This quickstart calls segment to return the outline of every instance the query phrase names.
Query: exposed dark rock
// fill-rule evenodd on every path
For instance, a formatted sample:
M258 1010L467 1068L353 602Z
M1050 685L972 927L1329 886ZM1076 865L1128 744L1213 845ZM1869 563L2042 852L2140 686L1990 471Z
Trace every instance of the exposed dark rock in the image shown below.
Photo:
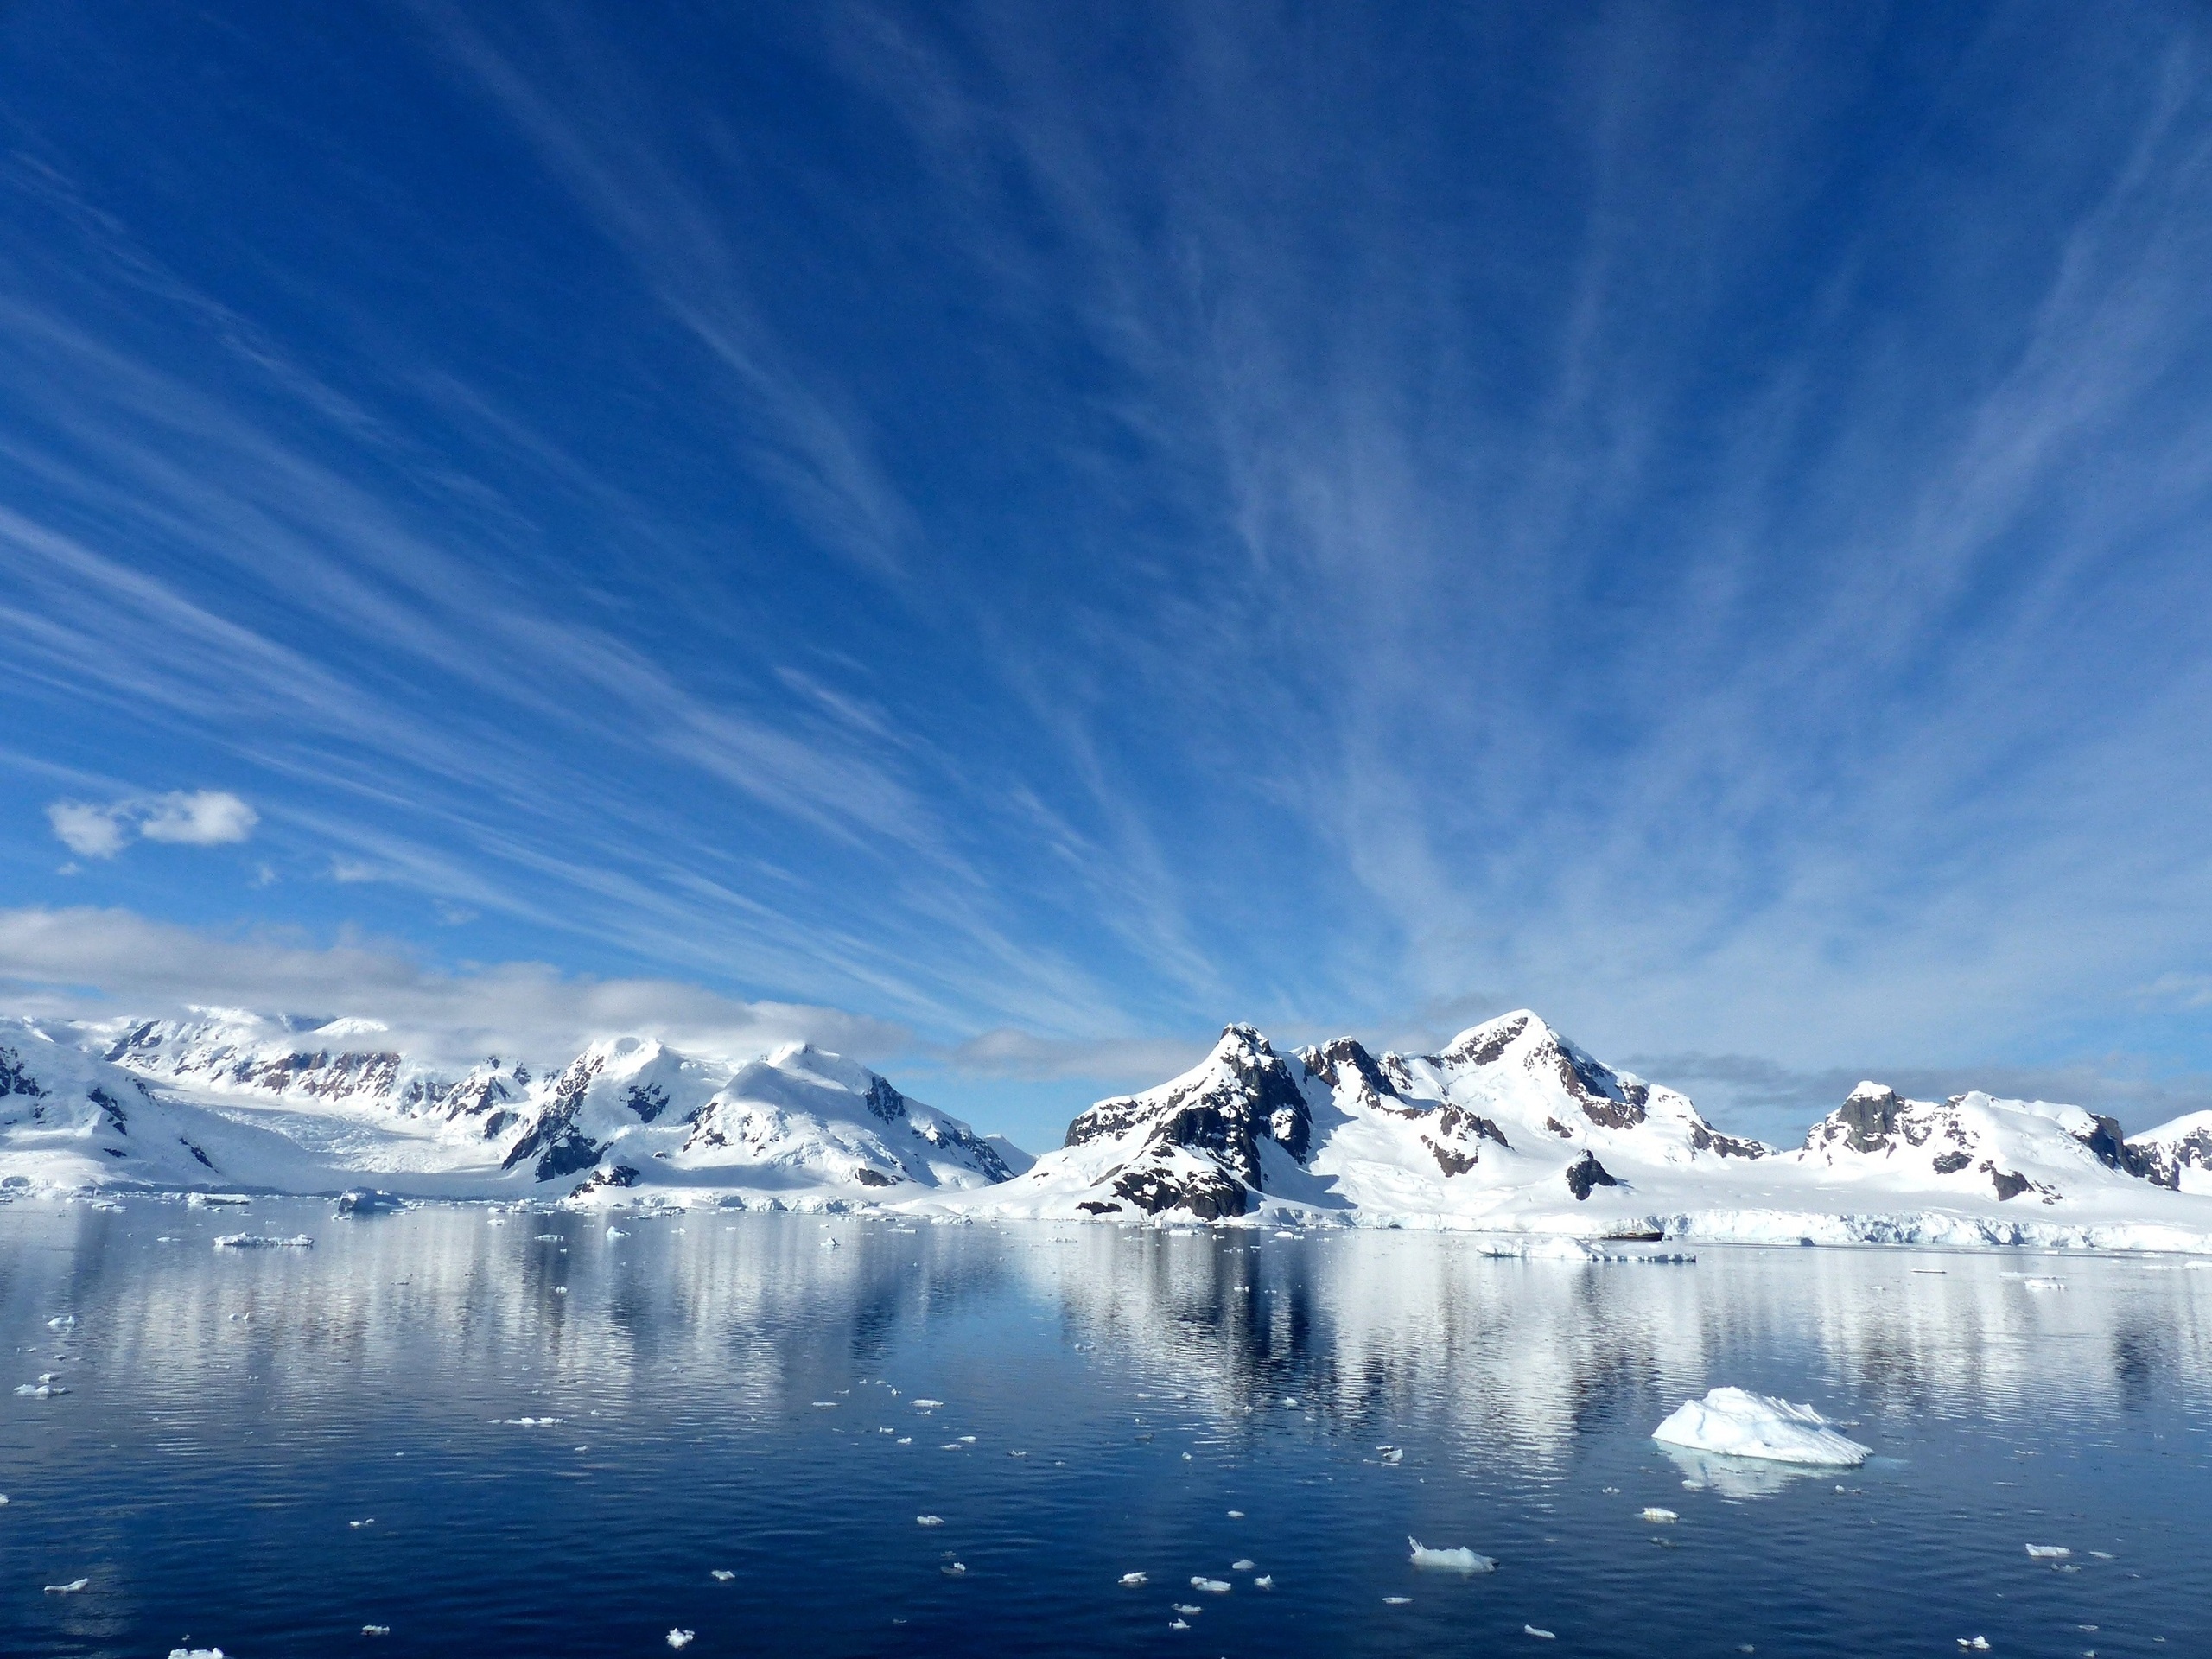
M570 1126L547 1147L537 1166L534 1178L540 1182L554 1179L591 1166L601 1158L606 1149L587 1137L580 1131Z
M907 1103L903 1096L883 1077L873 1077L864 1101L871 1113L887 1123L895 1122L906 1114Z
M639 1170L625 1165L616 1165L597 1171L573 1189L571 1196L578 1196L595 1191L616 1188L630 1188L638 1185L641 1179Z
M1626 1223L1609 1230L1602 1236L1608 1242L1658 1242L1666 1238L1664 1229L1649 1219Z
M1249 1205L1249 1190L1242 1181L1219 1169L1171 1173L1156 1166L1132 1166L1114 1181L1113 1191L1150 1215L1180 1206L1198 1219L1217 1219L1243 1215Z
M1592 1153L1586 1150L1580 1158L1565 1171L1566 1183L1577 1201L1586 1201L1597 1185L1617 1186L1621 1185L1618 1179L1604 1168Z
M896 1185L896 1178L869 1166L861 1166L854 1171L854 1179L863 1185L880 1188Z
M213 1171L215 1166L209 1156L200 1147L187 1139L180 1137L180 1144L183 1145L195 1160Z
M1891 1137L1897 1133L1900 1114L1904 1103L1892 1088L1863 1086L1851 1094L1834 1115L1833 1121L1846 1128L1845 1144L1853 1151L1864 1153L1887 1150L1894 1144Z
M8 1047L0 1047L0 1096L16 1095L43 1099L47 1092L26 1070L16 1051Z
M1438 1058L1441 1060L1480 1065L1494 1063L1528 1027L1529 1015L1516 1014L1486 1029L1480 1028L1467 1034L1462 1044L1447 1049Z
M1693 1147L1697 1150L1709 1150L1722 1157L1738 1157L1752 1160L1767 1155L1773 1150L1763 1143L1721 1134L1700 1122L1693 1126L1690 1137Z
M1972 1162L1971 1154L1956 1150L1937 1155L1933 1160L1932 1166L1936 1173L1941 1174L1951 1174L1964 1169Z
M88 1097L99 1107L103 1114L118 1135L128 1135L126 1117L123 1107L104 1087L95 1086L89 1091Z
M2169 1172L2154 1153L2128 1145L2116 1120L2107 1116L2096 1115L2090 1132L2077 1136L2106 1166L2178 1190L2178 1171Z
M1997 1170L1993 1163L1984 1162L1982 1169L1991 1175L1996 1196L2000 1202L2009 1200L2026 1191L2034 1184L2027 1177L2017 1172L2003 1172Z
M1120 1213L1122 1207L1118 1203L1096 1200L1083 1200L1077 1204L1077 1208L1092 1214Z
M1478 1166L1479 1160L1478 1154L1461 1153L1440 1144L1430 1137L1423 1136L1423 1141L1435 1159L1442 1173L1448 1177L1461 1174Z
M1548 1116L1544 1127L1549 1131L1565 1139L1573 1139L1574 1132L1555 1118Z
M625 1103L638 1116L642 1122L652 1122L666 1109L670 1103L667 1094L658 1084L632 1084L624 1095Z

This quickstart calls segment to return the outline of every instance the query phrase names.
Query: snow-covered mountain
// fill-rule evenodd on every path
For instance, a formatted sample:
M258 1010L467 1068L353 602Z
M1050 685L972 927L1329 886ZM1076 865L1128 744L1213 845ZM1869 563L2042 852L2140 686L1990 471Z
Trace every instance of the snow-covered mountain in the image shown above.
M1352 1039L1282 1052L1251 1026L1231 1025L1201 1065L1155 1089L1100 1102L1074 1119L1063 1147L1034 1160L906 1096L868 1068L800 1044L738 1065L683 1054L649 1038L620 1037L551 1059L503 1055L445 1068L407 1052L376 1025L200 1010L187 1020L89 1026L0 1021L0 1185L62 1189L124 1184L327 1192L363 1185L417 1196L738 1199L809 1208L861 1205L944 1214L1109 1219L1325 1218L1586 1240L1653 1238L2044 1243L2212 1249L2212 1112L2126 1139L2113 1120L2075 1107L1967 1094L1929 1103L1864 1083L1789 1151L1721 1133L1682 1094L1603 1065L1526 1010L1469 1029L1434 1055L1373 1054Z
M1324 1215L1592 1238L1656 1237L2212 1244L2212 1204L2179 1189L2212 1158L2212 1122L2124 1140L2114 1121L2072 1107L1967 1094L1942 1103L1906 1101L1878 1084L1864 1084L1790 1152L1718 1132L1683 1095L1602 1065L1525 1010L1470 1029L1436 1055L1373 1055L1350 1038L1285 1054L1250 1026L1232 1025L1199 1066L1147 1092L1101 1102L1072 1122L1064 1146L1011 1181L960 1198L954 1208L1006 1215L1199 1217Z
M880 1200L1004 1180L1014 1173L998 1150L960 1121L908 1098L869 1069L802 1044L737 1065L702 1060L640 1037L605 1040L550 1065L495 1056L454 1073L379 1044L383 1028L359 1020L305 1021L207 1009L187 1020L77 1027L16 1020L0 1024L0 1073L23 1098L0 1110L0 1173L37 1185L229 1185L313 1192L364 1184L417 1195L557 1195L638 1187L759 1196L798 1205Z

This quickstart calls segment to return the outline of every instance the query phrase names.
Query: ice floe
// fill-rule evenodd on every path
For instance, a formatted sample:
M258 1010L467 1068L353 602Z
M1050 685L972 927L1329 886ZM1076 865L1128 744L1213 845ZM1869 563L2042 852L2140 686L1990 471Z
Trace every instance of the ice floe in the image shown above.
M943 1516L933 1514L922 1514L916 1517L917 1525L926 1528L933 1528L944 1525Z
M1484 1573L1495 1570L1496 1561L1465 1547L1435 1548L1424 1546L1418 1540L1408 1536L1411 1562L1416 1567L1469 1573Z
M1710 1390L1702 1401L1688 1401L1653 1431L1654 1440L1728 1456L1786 1463L1832 1466L1854 1466L1866 1461L1872 1449L1841 1434L1814 1408L1726 1386Z
M311 1236L302 1234L286 1237L240 1233L217 1236L213 1241L213 1249L312 1249L315 1241Z
M1118 1581L1122 1586L1130 1588L1141 1587L1148 1584L1148 1574L1142 1571L1124 1572Z
M76 1593L85 1591L89 1586L89 1578L80 1578L74 1580L60 1584L51 1584L44 1586L44 1593L51 1595Z
M734 1579L735 1574L732 1569L711 1569L710 1577L718 1582L728 1582Z
M1531 1637L1546 1640L1556 1640L1555 1632L1536 1627L1532 1624L1524 1624L1523 1633Z
M1189 1580L1192 1588L1211 1594L1228 1594L1233 1587L1228 1581L1213 1579L1201 1575L1195 1575Z
M666 1634L665 1640L669 1648L680 1649L689 1645L696 1637L696 1632L689 1629L672 1628Z
M2026 1554L2032 1559L2042 1560L2063 1560L2069 1557L2072 1552L2069 1548L2060 1546L2028 1544L2024 1546Z
M391 1626L376 1624L366 1624L361 1628L361 1634L365 1637L377 1637L391 1635Z
M1253 1581L1255 1588L1265 1591L1271 1591L1274 1586L1274 1580L1272 1574L1256 1576Z

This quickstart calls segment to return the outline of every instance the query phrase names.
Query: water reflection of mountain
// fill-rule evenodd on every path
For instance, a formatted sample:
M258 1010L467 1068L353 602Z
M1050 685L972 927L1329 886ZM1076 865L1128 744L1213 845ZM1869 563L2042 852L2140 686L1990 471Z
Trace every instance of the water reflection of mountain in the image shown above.
M290 1202L229 1214L140 1203L118 1211L20 1206L0 1214L0 1315L12 1343L49 1342L88 1370L132 1378L136 1404L181 1406L215 1380L267 1405L311 1408L365 1389L399 1417L449 1397L559 1401L563 1411L622 1403L693 1381L716 1413L768 1418L833 1382L881 1374L931 1324L1007 1310L1057 1319L1057 1335L998 1336L1012 1364L1037 1340L1091 1344L1116 1376L1172 1398L1185 1427L1230 1444L1289 1422L1378 1431L1417 1414L1442 1430L1455 1457L1513 1456L1535 1469L1565 1461L1579 1433L1638 1422L1720 1382L1791 1394L1845 1413L1977 1416L1997 1406L2134 1410L2212 1392L2212 1275L2131 1260L1887 1251L1707 1249L1696 1266L1592 1266L1490 1259L1454 1235L1348 1230L1294 1238L1017 1224L908 1228L881 1220L789 1216L615 1217L531 1215L454 1207L338 1223L321 1206ZM213 1252L217 1232L302 1230L318 1237L315 1251ZM72 1332L49 1332L48 1316L96 1310ZM2040 1288L2023 1274L2039 1265L2064 1287Z
M2170 1271L2134 1260L2069 1255L2034 1284L2013 1256L1892 1251L1707 1250L1695 1266L1586 1265L1488 1259L1467 1241L1426 1234L1360 1231L1282 1240L1086 1230L1077 1243L1020 1252L1028 1274L1084 1336L1175 1389L1231 1433L1286 1408L1368 1424L1442 1406L1469 1449L1508 1447L1531 1462L1561 1459L1580 1431L1625 1414L1648 1414L1722 1382L1812 1392L1846 1412L1911 1411L1967 1416L2024 1405L2139 1408L2155 1397L2212 1393L2212 1274ZM1770 1357L1770 1376L1715 1373L1721 1352Z

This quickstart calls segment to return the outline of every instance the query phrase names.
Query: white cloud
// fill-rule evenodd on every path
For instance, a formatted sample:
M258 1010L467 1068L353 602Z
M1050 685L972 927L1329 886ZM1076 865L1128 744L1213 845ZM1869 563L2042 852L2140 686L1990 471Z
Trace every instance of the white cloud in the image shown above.
M139 804L144 809L137 831L146 840L177 844L207 846L240 842L247 840L258 822L258 815L242 798L226 791L203 790L191 792L175 791Z
M0 988L15 987L9 1003L23 1013L82 1019L172 1014L199 1004L372 1020L391 1029L394 1046L444 1063L465 1064L493 1052L559 1056L597 1038L628 1034L657 1037L690 1054L734 1060L748 1058L787 1040L807 1040L864 1059L880 1060L911 1047L904 1028L827 1007L733 999L697 985L662 979L598 979L563 974L542 963L507 963L457 972L437 969L394 948L346 939L327 948L268 935L228 936L154 921L124 910L29 908L0 912Z
M56 836L79 856L106 859L118 855L135 837L171 844L208 846L241 842L248 839L259 820L257 813L239 797L226 791L202 790L124 799L105 804L64 799L51 803L45 810Z
M129 839L129 833L118 809L71 801L56 801L45 809L55 836L76 855L85 857L110 858L120 852Z

